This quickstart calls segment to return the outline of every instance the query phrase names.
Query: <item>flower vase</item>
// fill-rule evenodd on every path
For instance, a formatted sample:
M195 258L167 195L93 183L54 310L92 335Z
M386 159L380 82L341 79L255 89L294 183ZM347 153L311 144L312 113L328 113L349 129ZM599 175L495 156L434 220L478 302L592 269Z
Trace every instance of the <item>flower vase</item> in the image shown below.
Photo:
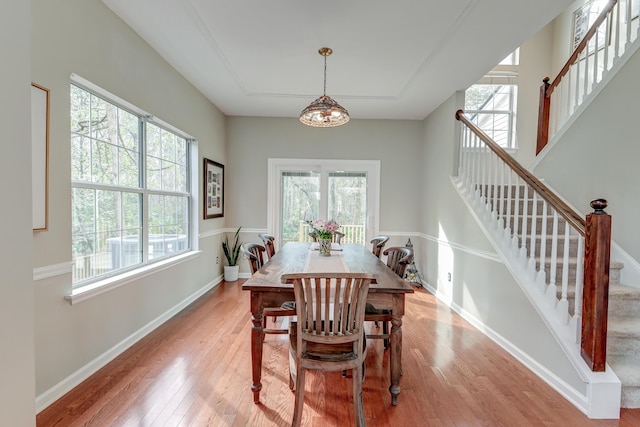
M330 256L331 254L331 239L329 238L320 238L318 239L319 249L319 255L322 256Z

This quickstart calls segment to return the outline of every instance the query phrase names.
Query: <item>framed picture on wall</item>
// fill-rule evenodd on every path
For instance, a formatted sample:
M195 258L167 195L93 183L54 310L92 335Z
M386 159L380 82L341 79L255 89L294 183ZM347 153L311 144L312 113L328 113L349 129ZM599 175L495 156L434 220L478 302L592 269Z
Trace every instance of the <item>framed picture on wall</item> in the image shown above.
M204 212L204 219L216 218L224 216L224 165L205 158L203 172L203 188L204 196L203 200Z
M49 89L39 85L32 83L31 88L31 93L32 159L32 222L34 231L44 231L48 230L48 162L49 140Z

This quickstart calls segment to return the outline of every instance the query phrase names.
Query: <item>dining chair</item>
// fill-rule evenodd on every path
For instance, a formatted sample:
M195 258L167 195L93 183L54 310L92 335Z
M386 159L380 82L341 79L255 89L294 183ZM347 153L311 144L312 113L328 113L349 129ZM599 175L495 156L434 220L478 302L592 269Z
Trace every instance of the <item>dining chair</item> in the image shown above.
M400 278L404 278L404 274L407 266L413 261L414 253L412 248L403 246L401 247L390 247L384 250L383 255L387 255L386 263L388 267L396 273Z
M272 317L274 322L276 322L278 317L296 316L295 308L292 302L285 302L281 307L265 307L263 310L263 332L266 334L286 334L289 332L287 328L267 328L267 321L268 317ZM242 252L249 262L252 275L256 273L264 264L263 258L263 254L266 250L264 246L253 243L247 243L242 246Z
M375 308L372 304L367 303L365 311L365 321L374 321L377 327L382 321L382 333L378 334L371 333L367 334L367 338L378 339L384 339L384 349L389 348L389 341L390 337L389 326L391 319L392 312L389 310ZM413 260L413 249L409 247L390 247L382 253L387 256L387 266L397 275L403 279L406 268Z
M389 237L384 235L380 235L372 239L370 242L372 245L372 253L378 258L380 258L383 249L386 243L389 239ZM365 316L368 314L372 314L373 308L369 303L365 311ZM374 321L375 327L379 327L379 321ZM389 347L386 344L387 342L385 341L385 348ZM366 321L371 320L369 319L365 319Z
M389 239L389 237L384 235L383 235L373 238L370 242L372 245L372 251L375 256L379 258L380 258L382 251L382 250Z
M259 269L263 266L264 262L263 254L266 250L264 246L258 244L252 243L248 243L241 246L241 250L248 261L250 266L251 272L253 275Z
M260 239L261 239L266 250L267 258L267 259L271 259L275 254L275 237L272 235L264 233L262 233L258 235Z
M364 331L364 312L369 286L375 275L360 273L295 273L281 275L282 283L292 283L295 296L297 320L290 325L290 388L295 384L295 400L292 427L300 426L304 404L305 370L336 371L352 370L354 411L357 426L365 426L362 392L366 341Z

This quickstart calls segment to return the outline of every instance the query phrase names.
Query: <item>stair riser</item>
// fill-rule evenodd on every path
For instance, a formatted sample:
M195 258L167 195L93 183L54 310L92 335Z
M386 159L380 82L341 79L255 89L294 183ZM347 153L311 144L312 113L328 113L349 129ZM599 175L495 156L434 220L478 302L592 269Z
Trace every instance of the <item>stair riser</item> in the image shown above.
M638 314L640 317L640 301L632 299L618 299L611 297L609 301L609 307L615 307L616 310L615 314L619 316L626 316L626 313ZM620 284L620 268L611 267L609 271L609 286ZM569 266L568 279L569 286L571 287L575 285L576 269L574 264ZM562 282L562 265L558 263L556 270L556 284L559 288ZM549 262L545 263L546 283L549 283L551 267ZM539 271L539 262L536 267ZM615 306L613 305L612 301L615 301Z
M608 310L610 318L613 316L628 317L640 317L640 301L636 299L628 298L617 298L610 295L609 301ZM610 283L614 282L610 273ZM616 285L619 281L619 275L617 280Z
M519 198L523 198L525 194L525 187L512 185L513 186L497 186L493 185L489 186L483 185L476 185L475 189L482 191L482 194L485 194L492 198L494 197L500 197L504 194L505 198L518 196ZM533 193L529 189L528 196L531 197Z
M515 225L517 225L518 234L522 234L523 226L522 216L519 216L515 222L512 215L508 220L508 224L511 230L515 230ZM553 232L553 217L548 215L546 222L544 230L546 230L545 236L551 236ZM558 224L558 228L557 232L559 236L564 236L566 222L559 219ZM536 217L536 234L540 234L543 229L543 218L539 217ZM532 218L528 215L526 222L527 231L527 235L530 235L532 228Z
M555 283L558 288L562 287L563 275L563 270L561 265L556 268L556 274ZM576 272L575 268L570 267L568 273L568 286L575 286ZM545 268L546 278L546 283L549 283L551 279L551 272L550 265L547 264Z
M569 258L577 258L578 252L578 243L577 239L572 239L569 243ZM565 245L564 238L558 238L557 245L557 253L559 257L563 257ZM545 256L549 257L552 251L553 247L553 241L550 237L545 240ZM535 247L534 256L539 257L541 252L542 246L539 238L535 243ZM529 256L531 249L528 238L526 243L527 247Z
M635 387L623 386L622 390L621 403L621 407L626 408L640 408L640 387Z
M515 206L518 205L518 212L522 213L526 202L527 210L527 214L529 215L533 214L533 200L531 199L524 200L524 199L501 200L499 199L495 200L491 199L490 204L493 210L493 205L497 206L498 212L502 213L511 212L515 212ZM538 216L542 215L543 211L543 204L538 200L536 204L535 214ZM550 212L550 209L547 207L547 216Z
M612 355L632 355L640 353L640 341L637 336L625 336L623 337L614 335L610 333L607 337L607 354Z

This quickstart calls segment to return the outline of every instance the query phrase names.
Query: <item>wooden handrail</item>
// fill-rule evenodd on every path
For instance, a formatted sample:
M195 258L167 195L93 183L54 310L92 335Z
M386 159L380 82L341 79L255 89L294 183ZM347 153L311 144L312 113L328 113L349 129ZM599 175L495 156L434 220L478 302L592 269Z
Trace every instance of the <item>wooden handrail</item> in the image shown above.
M588 30L585 35L555 78L550 84L550 77L544 77L540 90L537 137L536 148L536 156L548 144L549 134L551 102L550 103L551 95L569 71L573 64L577 62L579 57L587 47L588 44L597 32L599 27L603 22L616 4L618 0L610 0L596 19L594 23Z
M584 50L591 39L596 33L601 23L605 20L607 15L613 8L617 2L617 0L610 0L597 18L594 23L585 34L585 35L571 55L557 76L549 86L546 91L546 97L549 97L554 90L559 84L561 80L568 72L571 66L577 59Z
M556 210L560 216L583 236L585 236L585 220L539 180L489 137L485 133L466 118L463 110L456 111L456 119L463 123L476 135L501 159L541 196L544 200Z

